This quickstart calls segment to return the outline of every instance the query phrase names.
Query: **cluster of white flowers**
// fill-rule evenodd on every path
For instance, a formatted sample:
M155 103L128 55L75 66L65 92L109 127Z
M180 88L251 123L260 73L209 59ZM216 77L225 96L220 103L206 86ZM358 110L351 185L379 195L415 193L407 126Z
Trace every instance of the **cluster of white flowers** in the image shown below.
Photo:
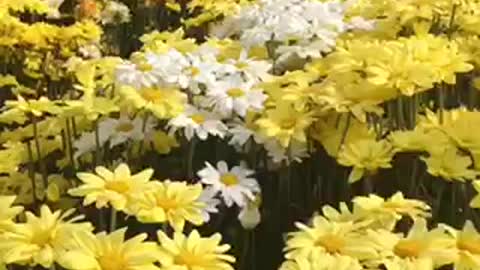
M101 20L102 24L113 24L126 23L130 21L131 20L131 16L129 8L123 3L115 1L108 1L105 6L101 13Z
M352 1L344 2L337 0L323 2L304 0L259 0L256 4L246 6L235 16L226 18L223 22L212 27L212 34L220 38L238 35L241 42L248 48L258 45L262 46L269 42L275 41L281 43L275 51L280 62L287 59L290 55L295 54L301 58L312 57L320 57L322 52L328 52L334 47L336 38L343 32L353 28L372 28L372 23L357 17L350 24L345 22L345 11Z

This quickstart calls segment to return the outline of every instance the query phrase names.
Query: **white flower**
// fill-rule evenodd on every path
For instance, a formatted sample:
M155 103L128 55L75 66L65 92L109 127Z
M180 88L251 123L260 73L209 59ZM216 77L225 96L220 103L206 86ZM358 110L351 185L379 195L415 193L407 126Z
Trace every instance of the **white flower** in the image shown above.
M148 53L146 54L138 54L133 57L133 61L124 61L116 67L116 80L118 84L123 85L128 85L134 87L138 89L144 87L151 87L158 84L162 83L162 71L160 68L162 64L158 58L155 54Z
M233 124L231 128L229 130L229 135L231 135L231 137L229 143L231 145L239 147L243 146L254 134L254 131L253 131L245 126L245 123L242 123L238 124Z
M120 2L114 1L108 1L106 5L101 14L101 20L102 24L113 24L126 23L130 21L131 17L129 8L124 4Z
M184 72L189 69L188 68L190 64L186 56L177 50L172 48L165 53L155 55L155 66L158 66L162 79L165 83L170 84L174 84L184 88L188 87L190 79L188 73Z
M251 81L246 81L239 75L235 76L230 76L221 81L218 81L215 86L210 89L206 94L207 104L214 107L215 111L216 111L224 116L229 116L234 112L240 116L245 116L248 110L259 111L263 109L263 104L267 97L260 89L252 89L253 85Z
M218 213L218 207L217 209L218 203L219 205L221 201L215 197L217 195L218 191L215 190L211 187L208 187L204 188L198 200L199 201L205 204L205 208L202 209L202 215L205 223L209 222L211 213Z
M85 132L76 140L73 143L74 148L76 149L74 153L74 158L76 159L80 156L84 154L92 151L96 149L97 145L95 132ZM105 135L107 134L100 134L99 132L99 147L102 147L104 143L108 140L108 136Z
M241 209L239 213L238 218L243 228L249 230L254 228L260 223L261 219L261 215L258 206L253 203L249 203Z
M198 109L190 105L188 105L183 113L169 121L168 126L170 126L170 133L174 133L180 128L184 128L184 132L185 136L188 140L192 139L195 134L198 138L202 140L206 140L209 134L217 137L223 138L225 134L228 130L227 126L223 123L217 115L207 111Z
M261 191L256 179L249 177L255 172L248 169L241 165L239 166L234 166L230 171L227 164L224 160L217 163L217 168L213 167L210 163L206 162L206 167L198 172L197 175L201 178L201 182L212 187L215 191L220 192L221 196L228 207L231 207L234 203L240 207L245 206L248 201L254 199L254 194Z
M274 139L268 140L263 142L263 143L269 157L271 157L274 163L279 163L283 161L290 163L294 161L301 163L302 159L309 156L307 145L305 143L294 140L291 141L290 145L286 148L282 146L279 142Z
M252 80L256 82L269 80L272 77L269 72L273 65L266 61L260 60L256 60L249 58L247 50L243 50L240 54L238 59L228 59L226 63L236 67L240 71L244 73L248 80Z
M79 48L79 51L81 55L85 58L96 59L100 58L102 55L98 44L88 44Z
M133 140L137 141L142 140L145 136L145 134L150 132L153 128L154 123L150 121L145 125L145 130L143 130L143 124L144 120L138 117L133 120L123 115L120 119L109 118L100 122L98 127L99 131L99 134L106 135L109 139L111 147L121 144L129 140Z

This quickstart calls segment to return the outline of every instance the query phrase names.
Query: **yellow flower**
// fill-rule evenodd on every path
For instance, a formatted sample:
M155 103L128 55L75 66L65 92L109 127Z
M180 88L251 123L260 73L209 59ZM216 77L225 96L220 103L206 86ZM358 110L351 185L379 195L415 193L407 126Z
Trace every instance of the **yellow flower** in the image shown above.
M174 148L179 147L179 145L175 137L171 136L164 132L160 130L156 130L154 134L152 136L152 140L153 148L160 154L168 154Z
M0 233L4 231L4 230L8 230L14 224L13 220L17 215L23 211L23 207L21 206L12 206L16 198L16 196L2 196L4 195L0 196Z
M345 166L353 166L352 172L350 173L348 181L351 183L358 181L364 176L365 172L375 173L379 168L390 168L391 164L390 163L394 155L393 147L388 141L384 140L377 141L372 139L366 139L364 140L359 140L343 146L337 158L338 163Z
M93 230L93 226L89 223L74 223L84 218L82 215L77 216L67 219L75 210L71 209L64 212L58 211L53 212L44 204L40 209L40 216L36 216L30 212L26 212L26 222L17 224L8 232L4 233L1 238L0 250L6 263L13 263L35 265L40 265L48 269L59 258L59 254L65 249L73 234L78 231L89 232Z
M347 256L339 255L335 256L328 254L323 254L319 256L298 256L292 259L285 261L278 270L359 270L364 269L358 261L354 258Z
M138 90L127 86L123 86L120 91L126 102L133 105L137 109L145 109L152 112L157 118L164 119L169 119L174 117L183 112L187 101L187 97L186 94L175 88L143 88Z
M164 232L158 230L157 234L160 244L160 250L161 254L159 257L161 268L166 270L171 269L220 270L233 270L231 263L235 262L235 257L224 253L230 249L230 245L224 244L220 245L221 239L221 235L217 233L209 237L201 237L197 230L193 230L188 236L180 232L174 232L173 238L169 238Z
M401 192L397 192L393 196L386 200L376 195L372 194L368 196L358 196L353 199L353 208L354 216L362 220L367 220L370 228L382 228L392 230L395 226L397 221L401 219L404 216L408 216L412 219L430 217L430 207L425 203L421 201L412 199L405 199Z
M443 225L448 232L454 237L456 241L456 245L458 253L458 257L455 262L455 270L467 270L480 269L480 235L471 221L467 220L464 225L462 230L457 230L447 225Z
M456 147L450 147L440 153L433 154L427 158L421 156L421 159L425 162L427 166L427 170L431 175L441 177L446 180L451 181L456 180L458 181L473 180L477 177L478 173L469 167L473 164L471 157L460 154Z
M104 167L100 166L95 169L96 174L86 173L78 173L77 176L84 184L83 184L76 188L71 189L67 192L73 196L84 196L84 205L89 205L96 201L96 207L99 208L105 207L109 202L116 210L125 210L129 201L136 192L141 192L146 188L153 173L153 169L146 169L136 174L132 175L127 164L121 163L113 172Z
M60 108L58 106L54 101L50 101L47 97L42 97L37 100L26 100L21 96L17 96L17 101L7 100L4 104L9 108L13 109L17 109L27 114L31 114L38 117L43 115L45 113L57 114L61 112Z
M286 253L285 258L290 259L309 256L318 257L327 254L334 256L349 256L358 260L370 258L376 256L375 251L367 245L364 245L358 230L362 225L351 221L343 222L328 221L324 216L314 216L311 227L301 223L295 223L299 231L290 233L285 249Z
M189 185L185 182L172 182L168 180L162 182L155 182L152 188L135 197L132 209L139 221L145 223L162 223L167 221L176 231L182 231L184 227L185 221L190 222L197 226L203 224L202 209L206 206L198 200L202 192L202 185Z
M290 103L279 102L275 108L266 111L266 115L256 121L260 132L268 138L275 138L283 147L287 148L292 138L300 142L306 142L306 130L313 121L311 114L312 113L299 111L295 110Z
M158 253L158 246L153 242L145 242L147 234L140 234L130 239L125 240L126 227L115 231L109 234L102 232L96 235L85 232L81 232L74 234L73 239L68 251L64 252L59 260L59 264L66 269L77 270L89 270L93 269L98 270L156 270L159 268L153 264L157 261Z
M426 226L426 219L416 219L414 224L406 237L396 234L386 230L370 230L367 237L368 241L372 241L372 246L375 246L378 250L379 257L376 259L377 263L383 263L387 270L395 270L399 269L412 270L432 270L445 265L453 263L456 258L455 242L448 235L444 229L438 228L429 231Z

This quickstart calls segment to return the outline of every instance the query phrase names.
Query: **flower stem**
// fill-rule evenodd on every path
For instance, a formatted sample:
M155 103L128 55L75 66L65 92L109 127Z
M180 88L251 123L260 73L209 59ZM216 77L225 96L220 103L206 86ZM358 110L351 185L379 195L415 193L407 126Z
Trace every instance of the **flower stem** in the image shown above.
M33 132L35 147L39 164L43 182L45 190L48 186L47 172L45 164L43 159L42 158L41 150L40 145L39 136L38 132L37 119L35 116L31 116L31 119L33 127Z
M112 207L111 210L110 223L110 227L109 229L110 233L114 231L116 229L117 217L117 213L116 209Z
M197 142L196 137L193 137L189 144L188 148L187 161L187 177L188 181L192 181L193 182L194 173L193 170L193 163L195 152L195 150Z

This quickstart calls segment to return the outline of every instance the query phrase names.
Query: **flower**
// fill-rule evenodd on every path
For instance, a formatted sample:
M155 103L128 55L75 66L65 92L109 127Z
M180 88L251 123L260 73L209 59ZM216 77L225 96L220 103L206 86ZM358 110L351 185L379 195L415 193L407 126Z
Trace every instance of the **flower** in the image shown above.
M156 55L149 53L145 54L141 54L137 53L132 56L132 61L125 60L116 67L115 76L116 74L116 82L121 86L129 86L133 87L137 89L144 87L149 88L158 85L162 82L162 73L158 62L158 58Z
M249 230L255 228L261 221L261 215L260 210L261 198L260 194L257 194L254 200L247 202L247 203L240 211L238 215L238 218L243 228Z
M1 240L0 249L3 254L3 258L6 263L14 263L36 265L40 265L46 268L50 267L59 259L59 255L63 252L71 239L72 235L78 232L89 232L93 230L93 226L89 222L79 223L75 222L85 218L81 215L66 219L72 215L75 210L71 209L64 212L56 211L52 213L48 206L42 205L40 209L40 216L36 216L30 212L26 212L26 222L17 224L10 230L2 235Z
M77 174L77 177L84 183L78 187L70 189L68 193L73 196L84 196L84 205L89 205L96 201L96 208L104 208L109 202L116 210L122 210L126 209L128 203L131 198L136 192L140 192L147 187L148 182L153 174L153 169L146 169L136 174L132 175L127 164L119 164L113 172L102 166L95 167L96 174L82 172Z
M21 206L12 206L12 205L16 199L16 196L7 196L3 195L1 196L0 197L0 233L9 228L14 224L13 220L17 215L23 211L23 207Z
M230 249L230 246L226 244L220 245L221 235L217 233L209 237L201 237L197 230L193 230L188 236L180 232L173 232L173 238L169 238L164 232L160 231L157 232L158 239L160 243L160 251L161 255L158 257L161 265L161 269L189 269L208 270L212 269L225 270L231 270L235 269L229 264L235 262L235 259L232 255L223 254Z
M162 182L154 182L151 188L136 196L132 208L135 210L132 210L139 221L145 223L161 223L167 221L177 231L182 231L184 227L185 221L190 222L197 226L203 223L202 209L204 208L204 204L199 199L202 192L202 188L200 184L194 185L189 185L185 182L172 182L167 180Z
M226 205L230 208L234 203L241 207L245 206L248 201L254 199L254 193L259 192L260 188L256 180L256 179L249 177L255 172L246 168L242 165L238 166L234 166L230 171L227 164L224 160L217 163L217 168L213 167L210 163L206 162L206 167L196 173L201 178L201 182L212 187L215 191L220 193Z
M111 24L126 23L130 21L131 19L130 11L128 7L124 4L120 2L114 1L108 1L101 13L101 20L102 24Z
M148 236L145 234L140 234L130 239L125 240L126 227L115 231L109 234L102 232L96 235L90 233L82 232L74 234L73 243L69 246L69 250L63 253L59 262L61 266L67 269L78 270L94 269L101 270L136 270L140 269L155 270L159 268L153 264L157 262L158 252L158 248L155 243L144 241Z
M478 173L474 170L469 168L473 162L471 157L465 155L461 155L456 147L450 147L441 152L435 153L426 158L421 156L421 159L427 164L427 170L431 175L441 177L446 180L450 181L455 180L459 181L472 180L476 179Z
M366 139L362 140L359 140L343 146L338 155L338 163L345 166L354 166L349 176L348 181L351 183L358 181L363 177L365 172L375 172L381 168L390 168L392 159L394 155L393 148L389 142L384 140L377 141L374 139Z
M454 237L456 241L456 245L458 252L458 257L455 261L455 270L463 270L478 269L480 266L480 235L471 221L467 220L464 225L462 230L458 231L452 228L447 227L448 232Z
M263 104L267 97L260 89L254 89L252 83L244 80L238 75L236 76L230 76L216 82L206 93L206 103L210 106L214 107L215 111L225 116L230 116L233 112L242 117L246 115L248 110L259 111L263 109Z
M433 270L445 265L453 263L456 258L455 242L447 235L444 229L438 228L429 231L426 226L426 219L415 219L415 221L407 236L403 237L386 230L372 230L368 231L367 241L372 241L373 245L378 249L379 255L379 259L384 265L386 269L391 270L397 269L416 270Z
M151 120L144 123L145 120L137 116L135 119L131 119L127 116L123 115L118 119L112 118L108 118L102 121L98 124L98 128L99 136L108 137L110 142L110 148L123 143L129 140L133 140L138 141L143 139L153 128L154 124Z
M213 188L211 187L207 187L202 190L202 192L200 196L197 200L200 202L204 204L204 208L202 210L202 216L204 220L205 223L210 221L210 213L218 213L217 205L221 203L220 199L215 198L218 192Z
M176 117L170 120L168 124L170 127L170 133L174 133L180 128L184 128L184 132L186 139L191 140L195 134L201 140L206 140L209 135L217 136L223 138L228 129L227 127L220 119L217 115L204 110L198 109L190 105L188 105L183 113Z

